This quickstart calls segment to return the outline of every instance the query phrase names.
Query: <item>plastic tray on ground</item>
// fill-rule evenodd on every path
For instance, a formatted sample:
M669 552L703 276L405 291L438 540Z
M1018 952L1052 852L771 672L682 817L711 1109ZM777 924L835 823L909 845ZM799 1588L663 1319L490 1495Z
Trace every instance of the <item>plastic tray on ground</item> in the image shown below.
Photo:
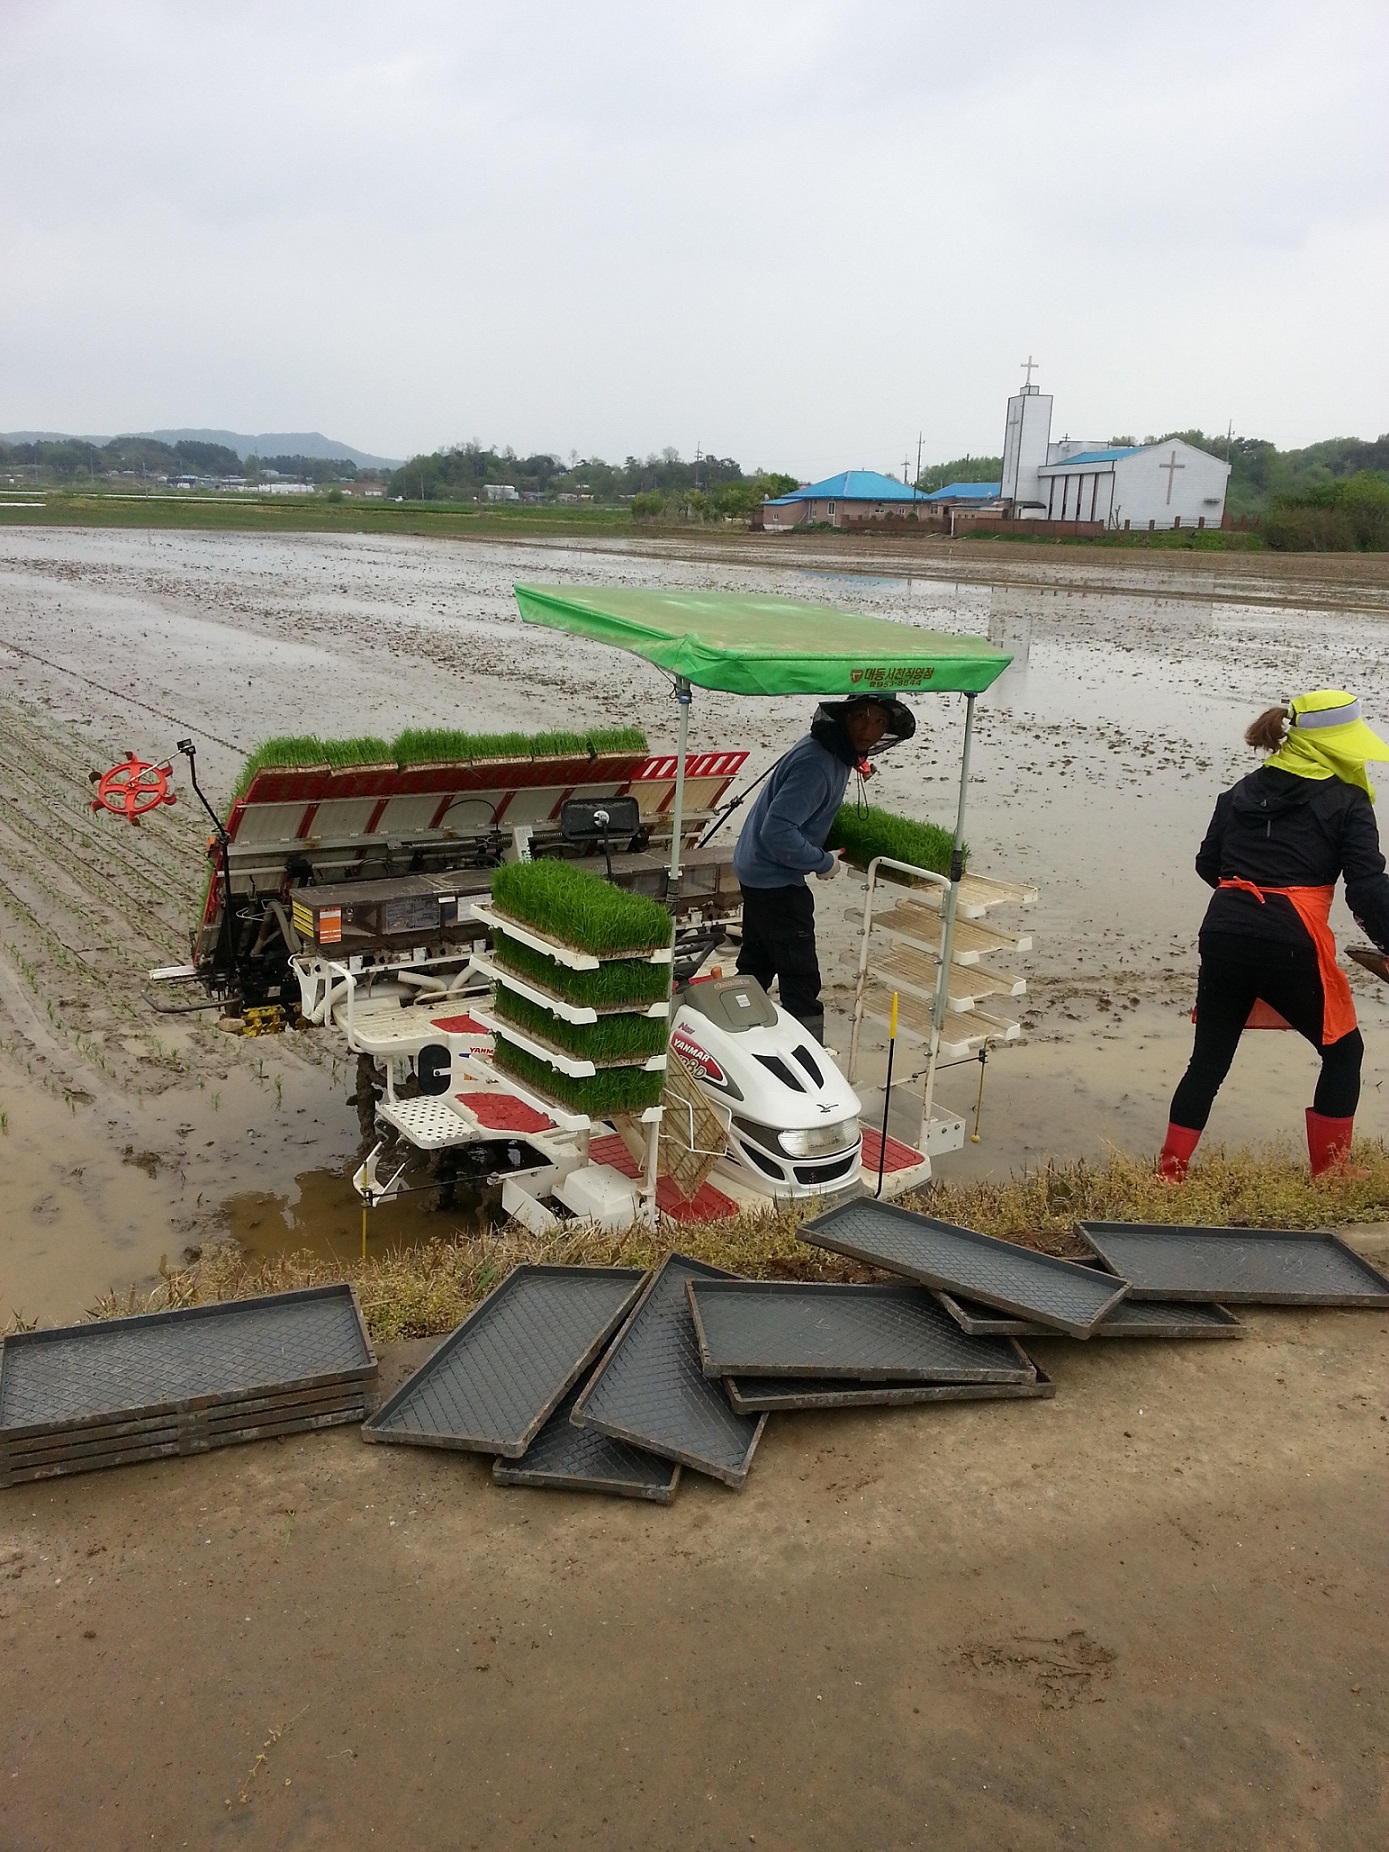
M860 1197L801 1224L798 1238L936 1288L948 1290L1072 1336L1089 1337L1102 1318L1126 1295L1126 1283L1093 1269L882 1202Z
M670 1254L651 1280L595 1375L575 1404L572 1421L740 1487L744 1482L767 1417L748 1417L734 1411L721 1387L704 1378L686 1291L689 1279L730 1278L725 1272L678 1254Z
M1217 1303L1138 1301L1126 1297L1095 1327L1094 1337L1237 1338L1244 1335L1246 1328L1240 1319ZM1024 1337L1055 1336L1059 1335L1032 1321L1017 1318L944 1291L937 1291L935 1297L963 1331L976 1335Z
M716 1381L728 1376L837 1378L971 1383L1031 1381L1034 1373L1031 1363L1012 1340L966 1335L926 1291L911 1286L692 1279L687 1286L704 1375Z
M885 1382L856 1382L844 1379L726 1377L724 1385L733 1406L743 1413L800 1412L862 1407L898 1407L944 1402L985 1402L1055 1398L1055 1383L1040 1367L1034 1366L1034 1380L1023 1383L960 1384Z
M366 1384L377 1368L353 1288L343 1284L10 1336L0 1347L0 1484L124 1463L131 1459L205 1451L209 1447L361 1417Z
M682 1470L678 1463L663 1459L592 1429L576 1427L569 1418L582 1389L577 1386L551 1417L520 1459L497 1458L493 1466L493 1477L499 1484L540 1489L584 1491L636 1498L669 1505L676 1495Z
M1389 1307L1389 1280L1340 1238L1327 1232L1082 1221L1075 1229L1109 1268L1130 1282L1130 1296L1137 1299L1343 1307Z
M516 1267L367 1422L362 1433L366 1440L488 1452L519 1459L624 1317L646 1278L642 1270L533 1265Z

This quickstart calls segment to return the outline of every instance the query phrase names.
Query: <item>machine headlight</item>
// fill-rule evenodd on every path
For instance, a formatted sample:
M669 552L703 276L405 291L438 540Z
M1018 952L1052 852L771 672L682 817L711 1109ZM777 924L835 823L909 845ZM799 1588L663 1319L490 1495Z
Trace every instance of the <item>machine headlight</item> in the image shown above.
M856 1143L860 1135L860 1126L857 1117L842 1121L803 1129L783 1130L778 1135L778 1144L787 1155L798 1158L815 1157L843 1151Z

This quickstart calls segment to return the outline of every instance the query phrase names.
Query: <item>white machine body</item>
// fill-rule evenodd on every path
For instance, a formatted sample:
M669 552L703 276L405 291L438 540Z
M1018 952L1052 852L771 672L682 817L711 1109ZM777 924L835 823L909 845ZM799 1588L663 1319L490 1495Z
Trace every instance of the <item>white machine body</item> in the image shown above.
M727 1127L729 1149L715 1172L765 1197L798 1199L835 1193L858 1183L861 1150L860 1101L827 1052L800 1023L779 1007L753 978L737 975L697 980L677 994L670 1047L690 1066Z

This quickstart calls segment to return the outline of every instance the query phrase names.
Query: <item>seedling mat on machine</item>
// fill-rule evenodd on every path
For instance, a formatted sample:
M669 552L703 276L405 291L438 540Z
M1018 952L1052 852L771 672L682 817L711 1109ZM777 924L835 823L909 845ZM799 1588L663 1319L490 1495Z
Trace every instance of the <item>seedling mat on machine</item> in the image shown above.
M977 1301L1077 1337L1089 1337L1102 1318L1126 1295L1126 1284L1090 1268L872 1199L858 1199L802 1223L798 1238L936 1288L959 1292Z
M744 1483L767 1416L744 1417L731 1407L721 1387L704 1377L685 1285L692 1279L725 1279L731 1277L721 1270L674 1253L660 1266L597 1372L575 1405L573 1421L740 1487Z
M521 1457L627 1313L646 1276L643 1270L526 1265L516 1267L363 1427L366 1440L489 1452L513 1459Z
M1240 1319L1219 1304L1142 1301L1126 1298L1101 1320L1092 1335L1096 1337L1133 1338L1237 1338L1244 1335L1246 1328ZM1021 1337L1054 1336L1058 1333L1034 1322L1010 1316L943 1290L934 1295L962 1330L972 1334Z
M1111 1270L1130 1282L1131 1297L1148 1300L1177 1300L1346 1307L1389 1307L1389 1280L1332 1233L1084 1221L1076 1223L1076 1230Z
M963 1332L925 1291L904 1285L802 1284L793 1282L695 1279L687 1287L705 1376L804 1377L980 1383L1026 1383L1035 1376L1031 1363L1012 1340L972 1337Z
M499 1458L493 1462L493 1478L498 1484L552 1490L574 1490L633 1497L660 1504L670 1504L676 1495L682 1470L680 1464L663 1459L590 1428L577 1428L569 1418L583 1388L575 1387L519 1460Z
M0 1346L0 1486L196 1451L363 1419L366 1387L377 1367L353 1288L340 1284L250 1299L11 1335Z

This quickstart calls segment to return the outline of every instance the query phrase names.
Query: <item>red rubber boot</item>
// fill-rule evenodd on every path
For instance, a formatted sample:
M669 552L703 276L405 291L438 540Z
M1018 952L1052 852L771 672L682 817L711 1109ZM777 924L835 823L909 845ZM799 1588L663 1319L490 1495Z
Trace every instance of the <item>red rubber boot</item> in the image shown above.
M1321 1115L1311 1108L1306 1110L1306 1128L1311 1174L1314 1181L1329 1176L1363 1178L1368 1174L1362 1169L1348 1163L1354 1124L1354 1118L1332 1118Z
M1169 1123L1165 1143L1158 1160L1158 1176L1163 1183L1178 1184L1186 1179L1189 1162L1201 1138L1201 1131Z

